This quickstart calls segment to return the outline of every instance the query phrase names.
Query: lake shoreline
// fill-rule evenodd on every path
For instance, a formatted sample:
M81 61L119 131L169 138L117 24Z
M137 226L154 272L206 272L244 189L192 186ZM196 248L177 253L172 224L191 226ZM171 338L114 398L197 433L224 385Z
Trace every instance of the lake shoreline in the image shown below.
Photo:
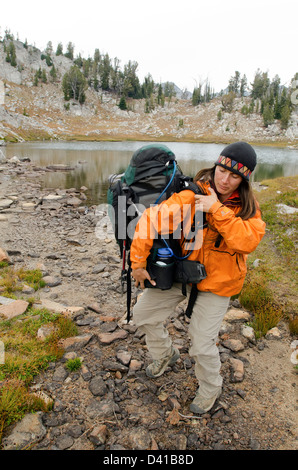
M2 157L8 160L16 156L21 162L30 160L35 167L35 172L45 170L43 174L45 187L54 187L59 186L65 189L84 186L88 188L90 199L98 204L106 201L106 195L110 175L123 173L127 167L135 151L145 145L156 143L168 146L175 155L179 165L184 174L193 177L200 169L212 166L215 160L227 143L221 144L217 142L203 143L193 142L159 141L111 140L83 141L58 139L49 141L37 141L13 143L0 147L0 163L4 162ZM270 179L282 176L287 176L298 173L298 153L296 149L286 147L254 145L258 158L258 163L252 180L260 182L264 179ZM54 166L64 166L66 171L50 172L48 167Z
M5 145L24 143L66 142L92 142L96 143L105 142L141 142L148 143L154 142L170 144L171 142L176 143L185 143L208 144L222 144L224 145L238 141L236 139L185 139L181 138L173 139L166 139L163 135L162 139L157 137L149 139L147 135L143 140L141 137L129 138L114 137L98 138L77 135L72 135L68 137L55 139L51 138L53 137L39 139L34 136L26 138L21 141L8 138L3 139L4 146ZM294 149L294 150L298 149L298 140L292 141L286 140L269 142L262 140L253 140L247 139L246 141L253 146L273 147Z

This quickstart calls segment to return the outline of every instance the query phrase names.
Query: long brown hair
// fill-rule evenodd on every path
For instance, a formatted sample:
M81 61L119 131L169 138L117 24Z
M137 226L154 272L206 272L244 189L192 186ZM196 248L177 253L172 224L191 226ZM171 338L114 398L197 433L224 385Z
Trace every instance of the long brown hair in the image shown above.
M239 212L237 213L237 217L241 217L243 220L247 220L255 215L258 208L258 204L252 190L250 183L243 178L238 188L239 195L241 208ZM216 165L215 167L203 169L198 172L193 181L211 181L214 185L214 176Z

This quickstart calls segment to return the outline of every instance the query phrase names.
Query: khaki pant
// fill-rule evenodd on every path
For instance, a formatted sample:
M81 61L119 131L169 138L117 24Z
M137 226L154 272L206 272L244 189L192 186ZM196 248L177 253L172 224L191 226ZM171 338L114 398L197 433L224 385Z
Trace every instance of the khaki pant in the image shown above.
M195 373L199 383L200 389L200 396L209 397L217 393L222 385L222 378L220 375L220 369L221 365L220 361L219 352L216 344L220 327L229 304L229 297L224 297L208 292L199 292L193 311L189 326L189 335L191 340L190 355L195 361ZM172 341L167 330L164 326L164 321L173 313L176 306L185 299L181 291L181 284L176 284L169 290L162 290L153 288L145 289L142 295L136 304L133 311L133 317L136 324L140 330L146 334L146 342L148 349L152 356L153 360L160 359L166 356L170 353L172 345Z

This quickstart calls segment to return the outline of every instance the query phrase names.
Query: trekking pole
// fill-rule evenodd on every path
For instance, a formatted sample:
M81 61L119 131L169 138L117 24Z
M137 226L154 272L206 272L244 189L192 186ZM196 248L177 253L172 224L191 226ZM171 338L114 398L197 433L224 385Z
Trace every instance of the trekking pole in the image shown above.
M125 268L126 258L126 240L124 240L123 243L122 263L121 281L122 293L123 295L124 291L124 286L127 280L127 272Z
M128 259L128 269L127 271L125 267L126 261L126 240L124 240L123 243L123 248L122 267L121 280L122 292L123 295L124 291L124 286L126 283L127 303L127 325L130 321L131 315L130 307L131 303L131 267Z

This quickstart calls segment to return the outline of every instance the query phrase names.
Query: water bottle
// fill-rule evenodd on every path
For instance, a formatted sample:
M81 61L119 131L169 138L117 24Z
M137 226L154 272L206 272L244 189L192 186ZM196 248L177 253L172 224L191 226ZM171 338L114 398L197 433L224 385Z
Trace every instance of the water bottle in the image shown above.
M160 248L157 252L155 260L148 267L148 272L150 273L151 277L156 283L156 287L163 290L170 289L172 286L174 281L175 265L173 253L171 249L167 248ZM151 288L152 286L146 279L145 283L145 287Z
M172 263L173 261L173 254L171 249L167 248L159 248L157 252L156 264L160 266L165 266Z
M156 264L159 266L166 266L167 264L171 264L173 261L173 253L171 249L169 248L159 248L157 251Z

